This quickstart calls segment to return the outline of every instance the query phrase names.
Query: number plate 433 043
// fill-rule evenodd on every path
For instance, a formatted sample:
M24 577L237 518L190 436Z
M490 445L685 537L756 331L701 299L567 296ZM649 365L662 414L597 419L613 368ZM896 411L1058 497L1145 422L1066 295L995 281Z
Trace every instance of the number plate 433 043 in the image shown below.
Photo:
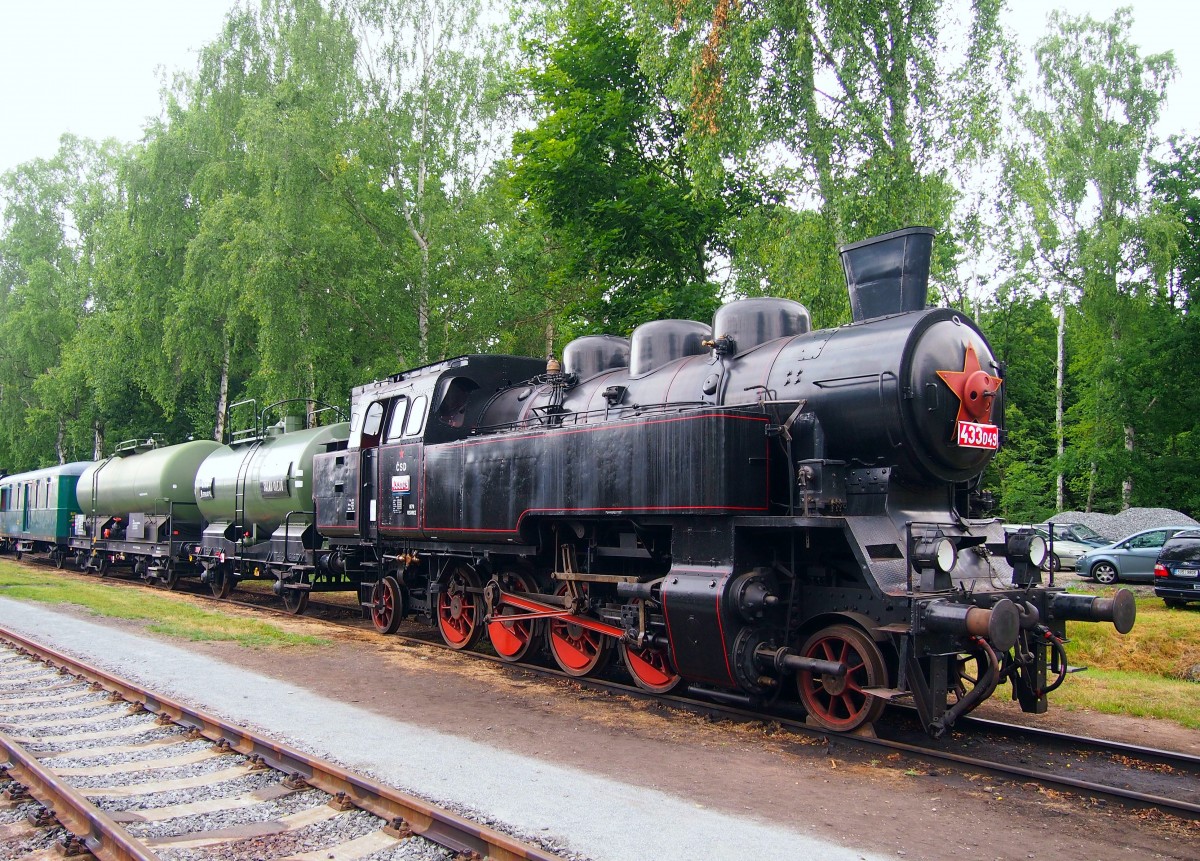
M996 425L958 421L956 437L958 446L994 450L999 448L999 429Z

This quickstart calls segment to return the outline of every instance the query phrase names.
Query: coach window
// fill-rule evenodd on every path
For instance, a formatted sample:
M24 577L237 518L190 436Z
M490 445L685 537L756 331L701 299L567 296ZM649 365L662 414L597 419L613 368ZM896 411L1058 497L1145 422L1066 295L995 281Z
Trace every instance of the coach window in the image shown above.
M5 511L11 510L11 490L9 487L0 488L0 510Z
M404 435L406 437L416 436L420 434L424 425L425 415L428 402L427 396L422 395L413 400L407 421L405 426Z
M409 405L409 400L407 396L399 396L394 403L385 438L385 442L390 443L397 441L402 437Z

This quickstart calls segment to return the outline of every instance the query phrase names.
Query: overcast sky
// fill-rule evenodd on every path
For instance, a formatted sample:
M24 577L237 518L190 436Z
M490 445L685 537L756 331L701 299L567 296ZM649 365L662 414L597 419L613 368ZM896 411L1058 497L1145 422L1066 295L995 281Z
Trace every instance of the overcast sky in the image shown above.
M99 140L112 136L124 142L139 141L146 118L158 115L162 74L195 68L198 48L214 39L233 0L0 0L0 172L34 158L52 156L64 131ZM1134 6L1134 38L1144 54L1173 49L1180 74L1170 90L1167 111L1158 129L1161 138L1173 132L1200 133L1200 57L1194 45L1200 32L1200 0L1138 0L1122 4L1114 0L1010 0L1006 23L1027 46L1044 33L1047 11L1052 7L1104 19L1119 5Z

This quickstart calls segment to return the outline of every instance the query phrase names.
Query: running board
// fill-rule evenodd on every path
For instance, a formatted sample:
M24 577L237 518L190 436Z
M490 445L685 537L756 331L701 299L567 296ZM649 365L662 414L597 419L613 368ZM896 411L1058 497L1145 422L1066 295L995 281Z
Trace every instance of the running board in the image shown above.
M864 693L870 694L880 699L889 700L912 697L912 692L895 688L873 687L865 687L860 690Z

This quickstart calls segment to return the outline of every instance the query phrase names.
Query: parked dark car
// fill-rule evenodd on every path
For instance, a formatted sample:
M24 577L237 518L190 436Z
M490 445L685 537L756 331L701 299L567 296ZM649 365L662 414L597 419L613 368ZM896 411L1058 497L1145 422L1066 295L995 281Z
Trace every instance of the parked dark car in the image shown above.
M1079 558L1076 564L1076 575L1089 578L1103 584L1111 584L1119 581L1152 581L1159 552L1168 538L1182 531L1195 528L1181 525L1144 530L1133 534L1117 542L1093 549Z
M1166 541L1160 552L1154 570L1154 591L1156 596L1162 598L1168 608L1180 608L1190 601L1200 603L1200 528L1178 532Z

